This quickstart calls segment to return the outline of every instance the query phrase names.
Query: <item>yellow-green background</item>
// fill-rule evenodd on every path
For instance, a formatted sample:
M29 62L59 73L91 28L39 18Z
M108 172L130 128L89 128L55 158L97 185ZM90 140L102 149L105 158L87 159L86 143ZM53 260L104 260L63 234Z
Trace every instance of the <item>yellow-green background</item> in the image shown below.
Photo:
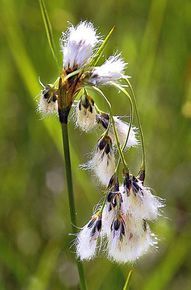
M67 28L67 20L75 24L84 19L92 21L101 33L106 35L112 26L116 26L115 31L105 52L106 57L117 49L128 62L127 73L132 76L132 81L137 97L145 138L147 157L147 173L146 184L154 188L156 193L166 199L165 217L151 227L160 237L159 248L141 259L135 264L130 286L130 290L191 290L191 226L190 222L191 198L191 129L191 0L165 0L103 0L91 1L47 0L46 3L52 24L59 57L61 59L59 48L59 36ZM48 45L38 1L20 0L1 0L0 13L0 154L0 290L60 290L77 289L77 275L74 260L74 248L70 244L74 238L69 235L71 229L61 147L60 128L56 118L42 119L36 112L36 97L40 91L39 76L44 83L53 82L57 76L57 70ZM101 191L95 180L86 172L81 171L77 165L88 159L88 154L93 148L99 135L95 132L87 135L80 133L70 121L71 146L78 226L82 226L89 220L93 208L101 197ZM131 266L127 264L122 266L113 263L102 256L84 264L89 290L105 290L122 289ZM114 89L104 90L110 98L115 113L121 115L127 114L129 110L127 99ZM131 169L136 173L141 155L139 150L133 149L127 156ZM104 103L99 97L95 100L104 110Z

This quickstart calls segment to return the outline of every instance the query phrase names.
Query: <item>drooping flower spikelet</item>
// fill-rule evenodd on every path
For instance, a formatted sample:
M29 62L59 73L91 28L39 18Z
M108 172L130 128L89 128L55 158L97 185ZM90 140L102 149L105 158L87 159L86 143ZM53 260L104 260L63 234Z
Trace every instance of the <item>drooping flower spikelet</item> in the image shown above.
M133 262L134 261L147 252L149 248L155 245L156 243L153 236L150 231L148 224L143 220L136 220L129 215L124 217L120 216L115 219L112 224L110 237L108 239L108 257L113 260L119 263Z
M54 87L50 85L45 85L41 93L40 99L38 105L38 111L44 115L53 114L57 113L58 109L57 97L57 93Z
M119 117L115 116L114 115L114 120L116 129L118 136L121 147L122 146L126 143L126 147L127 148L134 147L132 146L137 146L139 142L138 141L136 134L136 130L133 126L131 127L127 143L126 142L128 131L129 131L129 124L120 120ZM106 129L108 127L109 121L109 114L105 113L101 113L97 115L97 122L102 124L101 125ZM109 133L113 143L114 144L116 145L116 140L113 128L111 127Z
M160 214L160 209L165 206L162 200L162 199L152 194L150 189L149 188L144 186L141 181L136 178L137 177L127 175L124 180L124 184L120 189L122 193L122 197L123 201L122 206L123 213L126 214L128 213L132 215L136 220L139 219L153 220L157 218Z
M63 53L63 67L67 70L73 70L84 66L90 59L93 53L94 48L99 41L99 38L97 34L96 36L96 31L92 24L92 23L84 21L85 22L81 22L75 27L72 25L69 27L66 33L63 33L63 37L61 39L61 46Z
M104 185L107 186L115 170L115 160L114 151L113 151L111 138L107 135L100 139L97 145L96 151L94 153L93 157L84 167L88 169L91 169L97 177L100 182Z
M77 237L77 247L76 245L77 256L82 260L89 260L93 258L96 254L96 249L98 238L99 238L102 225L102 220L100 215L96 215L96 213L92 218L89 223L85 225L81 231L79 233Z
M129 128L129 124L120 120L118 117L114 116L115 125L118 135L119 141L122 147L125 144ZM129 147L137 146L138 144L138 140L137 140L135 127L131 127L128 139L126 146L126 148L131 148ZM111 136L112 140L115 140L115 138L113 130L112 131Z
M79 101L76 106L76 125L82 130L86 132L87 132L93 129L96 125L96 110L94 106L94 101L91 97L87 95L83 95Z
M118 199L121 200L121 194L119 190L119 188L118 179L117 182L109 192L108 192L104 208L103 207L102 218L102 233L100 233L104 236L106 235L108 238L110 235L112 223L115 217L117 208Z
M89 81L91 83L94 85L102 85L111 84L109 83L113 81L117 81L120 79L125 77L124 74L124 72L126 64L120 56L121 55L110 56L105 62L105 63L100 66L94 68L91 74Z

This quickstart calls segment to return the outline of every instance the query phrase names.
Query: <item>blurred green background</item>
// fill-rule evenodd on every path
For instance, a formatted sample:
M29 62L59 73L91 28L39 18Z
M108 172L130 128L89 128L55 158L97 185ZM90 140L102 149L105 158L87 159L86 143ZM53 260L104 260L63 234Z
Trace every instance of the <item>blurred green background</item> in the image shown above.
M59 48L59 38L67 26L67 21L77 24L81 20L91 20L102 34L106 35L112 26L117 26L105 51L105 57L118 50L128 62L127 73L132 76L132 81L137 97L145 136L147 157L147 175L146 184L154 188L157 194L166 199L167 204L164 215L152 228L160 237L159 248L146 255L135 264L130 286L131 290L165 290L191 289L191 197L190 193L191 183L191 128L191 0L146 0L142 1L128 0L100 0L94 1L46 0L47 7L53 28L58 54L61 60ZM71 229L61 147L60 127L56 118L42 119L36 111L37 96L41 88L38 82L39 75L43 83L51 83L56 79L58 72L49 48L41 15L38 1L20 0L1 0L0 21L0 56L0 153L1 157L0 172L0 290L62 290L77 289L78 277L75 264L74 247L70 246L74 237L70 235ZM101 190L87 172L80 171L78 165L88 159L88 154L93 148L99 135L94 133L86 135L78 131L70 121L71 146L78 226L83 226L91 216L92 210L101 197ZM94 261L84 263L89 290L105 290L122 289L131 265L118 265L109 261L103 256L99 256ZM128 103L125 97L117 93L115 89L107 89L115 113L119 115L127 114L129 110ZM141 152L134 149L129 154L129 164L132 170L137 171ZM104 102L97 97L96 102L104 109Z

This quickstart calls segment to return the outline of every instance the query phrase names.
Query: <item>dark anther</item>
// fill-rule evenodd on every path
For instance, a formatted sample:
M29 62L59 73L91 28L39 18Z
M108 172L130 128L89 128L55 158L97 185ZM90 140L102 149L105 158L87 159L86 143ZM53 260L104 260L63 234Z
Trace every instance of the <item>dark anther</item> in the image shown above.
M129 175L125 177L124 181L124 185L127 190L128 188L128 192L130 190L131 186L131 181Z
M124 236L125 234L125 228L123 223L121 223L121 233L120 234Z
M108 196L107 197L107 201L110 202L111 202L115 194L114 192L109 192Z
M92 220L88 223L87 227L90 228L92 227L95 221L95 219L90 219Z
M145 170L140 170L139 174L138 175L138 179L143 183L145 179Z
M102 113L98 115L97 116L97 122L102 124L102 126L106 129L107 129L109 121L109 115L106 113Z
M90 104L89 110L92 114L93 110L93 109L91 105Z
M136 194L140 189L140 188L136 181L133 181L132 184L133 190Z
M100 231L101 229L102 224L102 220L100 219L98 219L95 226L96 226L97 230Z
M52 101L55 102L56 102L57 98L58 97L54 94L52 98Z
M117 177L116 182L114 186L114 191L119 191L119 182Z
M110 153L110 145L108 143L105 147L105 153L108 154Z
M45 92L47 93L43 93L43 97L46 99L50 98L49 97L49 92Z
M147 229L147 224L146 220L143 220L143 230L146 231Z
M101 150L103 150L106 145L106 141L105 138L103 138L99 141L98 146L98 148Z
M96 225L92 228L91 232L91 236L95 236L94 235L96 231Z
M138 182L138 179L134 176L132 176L132 181Z
M119 228L121 223L120 222L117 218L114 222L114 226L113 224L114 228L114 229L116 232Z
M88 101L87 97L85 97L82 99L82 103L83 107L87 109L90 105L89 100Z

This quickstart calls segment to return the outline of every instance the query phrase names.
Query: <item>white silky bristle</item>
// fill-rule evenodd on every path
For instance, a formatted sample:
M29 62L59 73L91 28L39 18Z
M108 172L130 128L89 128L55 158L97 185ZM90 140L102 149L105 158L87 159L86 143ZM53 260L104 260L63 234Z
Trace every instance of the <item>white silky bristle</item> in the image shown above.
M107 237L110 236L111 232L111 226L113 221L115 217L115 211L113 209L109 211L109 203L107 202L104 207L102 214L102 228L101 235L104 236L106 235Z
M125 144L129 128L129 124L120 120L119 118L115 116L114 119L116 128L118 135L119 141L122 147ZM137 146L139 143L136 136L136 131L135 127L131 127L129 137L126 146L126 148L131 148L129 147ZM115 136L112 128L110 135L114 144L116 143Z
M48 115L57 113L58 111L58 105L57 101L53 102L52 100L49 104L47 100L47 98L46 100L43 96L43 94L40 98L38 105L38 106L37 110L44 115Z
M124 70L126 65L122 58L120 58L120 55L115 55L117 56L112 56L107 60L106 60L104 64L98 67L95 67L89 80L89 82L95 85L101 85L108 84L113 81L116 81L124 77Z
M122 197L123 198L122 209L123 213L125 214L129 213L130 214L136 219L140 219L153 220L157 218L160 214L160 210L164 205L159 197L155 196L151 193L150 189L144 186L139 181L139 185L141 188L141 192L140 190L136 193L134 193L131 189L129 194L127 195L126 191L124 190L123 186L121 187Z
M92 237L91 234L91 228L89 228L88 229L87 224L80 232L77 237L77 243L76 248L77 256L82 260L89 260L93 258L96 254L96 251L97 237Z
M78 127L83 131L87 132L91 130L97 125L96 118L96 111L94 106L92 106L92 111L90 111L88 107L87 109L83 106L81 106L81 111L79 108L79 102L76 106L76 123L77 127Z
M155 243L152 238L152 235L148 226L147 224L147 230L144 230L143 225L143 221L136 221L133 219L128 217L125 221L125 236L122 237L122 239L113 236L113 233L111 233L110 238L108 242L108 258L119 263L123 263L132 262L136 260L141 256L145 254L149 249L150 247L154 246Z
M63 34L63 36L61 39L61 46L63 53L63 65L65 69L71 69L76 66L81 67L86 64L91 57L93 53L93 50L96 45L99 41L99 37L96 35L96 31L92 23L84 21L79 23L75 28L72 24L68 29L67 32Z
M93 157L90 161L88 161L84 167L85 169L89 169L92 170L95 175L101 183L102 184L106 186L107 186L110 180L114 173L115 169L115 159L114 152L112 151L108 154L104 153L98 149L97 149Z

